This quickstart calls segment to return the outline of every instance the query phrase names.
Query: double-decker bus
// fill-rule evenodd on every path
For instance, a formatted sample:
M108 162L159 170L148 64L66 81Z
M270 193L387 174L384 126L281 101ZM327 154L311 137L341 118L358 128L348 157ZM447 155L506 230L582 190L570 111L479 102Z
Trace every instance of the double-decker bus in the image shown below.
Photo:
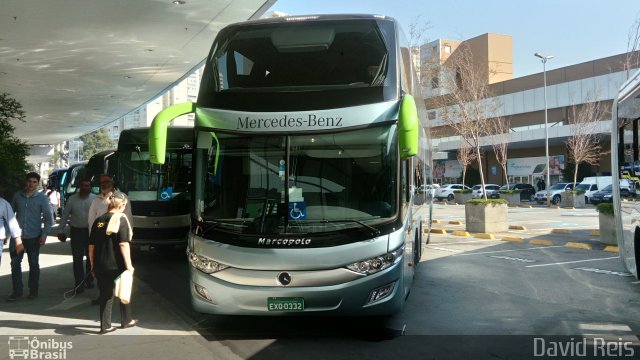
M151 162L163 163L167 124L176 117L195 111L192 205L192 222L187 251L190 267L190 289L193 307L201 313L255 315L309 314L384 315L400 311L409 293L420 258L423 230L430 215L424 205L433 197L413 194L431 181L428 131L418 120L424 116L424 104L413 68L409 46L396 21L386 16L334 15L294 17L244 22L228 26L219 32L207 58L197 104L176 104L155 116L150 135Z
M162 165L154 164L149 161L149 127L122 130L117 147L117 168L114 174L116 187L127 195L131 203L133 219L133 245L138 246L152 246L159 250L169 252L177 245L186 245L190 223L190 199L189 190L191 174L192 157L193 127L169 127L166 142L166 151L164 155Z
M626 268L637 278L640 258L640 202L634 201L623 201L622 194L629 193L633 198L637 196L640 179L640 142L639 138L640 106L640 72L637 72L623 85L614 101L612 109L611 157L612 161L612 195L615 221L616 225L616 235L621 258Z

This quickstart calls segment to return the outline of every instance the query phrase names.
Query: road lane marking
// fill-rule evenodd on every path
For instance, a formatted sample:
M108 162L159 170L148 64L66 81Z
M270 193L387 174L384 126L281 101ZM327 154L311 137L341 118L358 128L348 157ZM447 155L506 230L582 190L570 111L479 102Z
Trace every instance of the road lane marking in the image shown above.
M444 248L431 246L427 246L428 249L430 249L442 251L457 253L461 252L460 250L456 250Z
M494 251L481 252L473 253L468 253L456 255L459 256L482 255L488 254L501 253L518 251L533 250L543 250L553 248L564 248L564 246L546 246L542 247L538 247L519 249L504 250Z
M536 260L519 258L515 257L503 256L493 255L489 257L493 258L507 260L520 262L524 262L529 263L536 262Z
M532 265L526 266L527 268L538 267L551 266L568 264L595 261L605 260L616 259L620 259L618 258L620 257L617 256L613 257L602 258L590 259L582 260L563 262L544 264Z
M612 271L594 268L582 267L580 268L574 268L575 270L579 270L603 274L614 275L618 276L629 277L633 276L631 273L625 272Z

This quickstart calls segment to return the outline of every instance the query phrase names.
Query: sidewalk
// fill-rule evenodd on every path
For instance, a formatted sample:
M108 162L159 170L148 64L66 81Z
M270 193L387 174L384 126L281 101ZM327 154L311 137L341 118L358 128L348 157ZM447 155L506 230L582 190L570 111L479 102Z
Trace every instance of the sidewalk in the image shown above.
M0 335L28 334L33 335L69 335L96 334L99 330L99 307L91 304L91 300L98 297L97 287L87 289L81 294L74 296L72 290L74 283L70 242L59 242L56 236L58 227L55 225L41 250L40 261L41 266L39 297L32 300L27 298L28 288L28 261L25 255L22 264L25 296L14 302L6 302L6 298L12 293L10 262L8 244L3 247L0 269ZM190 335L195 333L183 318L172 311L173 305L154 293L145 283L136 278L134 282L132 301L132 309L133 317L140 320L139 327L120 329L110 334L125 335L167 335ZM112 320L115 326L119 326L119 307L114 303Z

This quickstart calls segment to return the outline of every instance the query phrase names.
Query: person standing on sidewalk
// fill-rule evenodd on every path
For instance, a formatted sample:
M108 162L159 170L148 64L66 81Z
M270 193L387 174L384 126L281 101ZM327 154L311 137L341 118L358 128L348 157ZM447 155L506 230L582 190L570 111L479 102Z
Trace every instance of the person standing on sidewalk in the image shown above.
M17 221L22 231L22 243L27 254L29 266L29 299L34 299L38 297L40 269L39 264L40 247L44 245L53 223L51 208L47 196L43 193L36 191L40 180L40 175L34 172L30 172L26 176L25 189L15 193L11 205L16 214ZM22 271L21 266L24 253L16 251L20 248L17 243L9 245L16 250L10 253L11 257L11 267L13 290L7 301L15 301L23 295ZM44 218L44 227L42 226Z
M21 254L24 250L21 237L22 232L20 228L11 205L4 199L0 196L0 238L5 245L9 236L12 240L12 245L18 249L10 249L10 253L16 251Z
M51 208L51 209L53 216L53 220L55 221L58 211L60 203L60 194L56 189L56 188L52 185L48 187L47 194Z
M91 193L91 184L89 180L81 180L79 186L79 192L70 196L64 209L58 231L59 235L63 235L67 223L70 218L70 227L71 247L73 262L73 269L75 282L74 286L76 294L83 293L84 287L93 289L93 278L90 274L91 265L89 260L88 247L89 238L88 215L93 200L96 196ZM86 255L86 262L83 267L83 260Z
M111 318L115 289L114 280L125 271L134 271L130 253L130 244L132 237L132 229L126 216L122 214L128 202L126 194L116 191L111 194L107 199L109 201L108 212L98 217L92 226L89 244L89 253L93 272L98 280L100 313L100 334L104 334L115 330L111 322ZM124 304L120 300L121 328L129 328L137 325L137 320L132 319L131 314L130 304Z
M109 198L115 191L114 182L110 176L106 174L102 174L99 178L100 184L100 193L93 200L90 207L88 217L88 227L90 232L96 219L102 215L108 212ZM124 213L127 217L129 224L133 224L133 217L130 203L124 192L123 194L127 200ZM92 300L91 305L99 305L99 298Z

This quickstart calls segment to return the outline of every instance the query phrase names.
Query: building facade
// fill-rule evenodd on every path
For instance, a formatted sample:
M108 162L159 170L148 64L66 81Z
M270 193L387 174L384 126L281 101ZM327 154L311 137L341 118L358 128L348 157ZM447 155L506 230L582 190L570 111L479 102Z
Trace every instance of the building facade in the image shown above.
M491 100L500 104L495 115L508 119L510 123L510 131L508 137L508 157L506 174L497 160L491 145L494 140L489 136L482 139L482 165L486 183L504 184L508 178L509 183L518 182L534 184L546 174L545 139L545 105L543 72L513 79L511 38L505 35L487 34L459 43L441 39L421 47L435 56L443 64L464 45L472 51L475 65L489 70L487 79L492 96ZM606 109L597 121L594 132L598 134L604 153L597 164L590 166L589 175L611 175L610 139L611 127L610 108L618 90L623 83L638 66L629 66L629 54L622 54L546 71L547 85L548 130L550 174L551 183L570 180L563 173L567 164L572 163L567 150L566 142L575 132L573 117L576 110L588 103L599 102ZM432 108L428 109L426 121L430 122L435 137L432 142L434 147L434 181L438 183L458 182L462 176L462 167L456 158L461 139L442 117L442 109ZM445 95L436 80L423 81L426 98ZM470 166L477 168L477 162ZM447 45L451 51L447 53Z

